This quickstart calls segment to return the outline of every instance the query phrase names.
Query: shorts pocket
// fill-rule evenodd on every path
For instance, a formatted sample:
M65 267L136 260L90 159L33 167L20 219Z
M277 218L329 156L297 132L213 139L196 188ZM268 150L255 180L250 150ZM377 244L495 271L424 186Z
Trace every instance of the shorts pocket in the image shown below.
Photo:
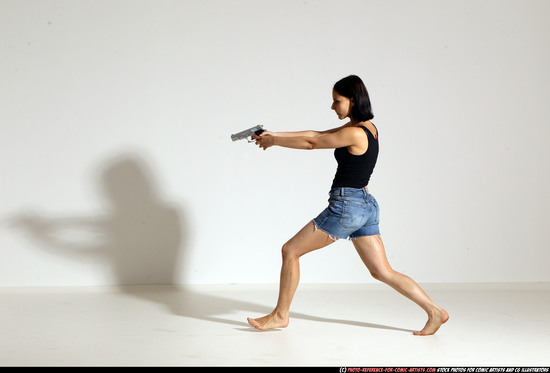
M328 209L330 213L334 215L339 216L342 214L343 206L343 201L338 199L330 199Z
M365 224L366 216L365 211L367 206L361 203L344 201L342 208L342 214L340 219L340 223L344 228L349 229L359 228Z

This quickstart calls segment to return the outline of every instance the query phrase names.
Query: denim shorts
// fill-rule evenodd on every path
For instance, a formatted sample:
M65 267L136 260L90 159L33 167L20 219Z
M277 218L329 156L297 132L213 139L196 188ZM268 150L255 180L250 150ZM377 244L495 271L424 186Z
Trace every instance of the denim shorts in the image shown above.
M313 220L316 228L328 233L334 239L357 238L363 236L379 235L379 220L380 216L378 203L372 195L368 194L364 188L359 189L351 188L334 188L329 193L329 206Z

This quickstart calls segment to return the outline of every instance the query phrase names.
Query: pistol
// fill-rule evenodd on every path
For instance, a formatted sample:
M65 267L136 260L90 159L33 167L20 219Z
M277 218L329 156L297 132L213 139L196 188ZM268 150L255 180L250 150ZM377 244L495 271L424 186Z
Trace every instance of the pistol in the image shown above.
M235 134L232 134L231 137L232 141L235 141L243 139L247 139L248 143L253 142L253 140L248 140L248 137L252 137L254 135L259 135L265 131L266 131L261 124Z

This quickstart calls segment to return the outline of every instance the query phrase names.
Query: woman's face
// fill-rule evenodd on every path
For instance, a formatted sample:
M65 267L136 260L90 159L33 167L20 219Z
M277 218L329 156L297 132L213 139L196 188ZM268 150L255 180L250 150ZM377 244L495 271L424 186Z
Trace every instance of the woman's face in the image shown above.
M353 100L341 95L337 92L333 90L333 101L331 109L335 111L339 119L343 119L347 117L351 118L351 112L353 105Z

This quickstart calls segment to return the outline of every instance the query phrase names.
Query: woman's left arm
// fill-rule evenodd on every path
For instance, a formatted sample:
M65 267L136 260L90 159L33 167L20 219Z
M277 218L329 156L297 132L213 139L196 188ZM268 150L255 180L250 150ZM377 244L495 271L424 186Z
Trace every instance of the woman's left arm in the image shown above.
M313 150L314 149L331 149L355 145L364 140L364 132L360 129L356 127L346 127L337 132L324 134L314 137L299 136L301 137L282 137L269 135L261 136L255 136L251 139L256 140L256 145L265 150L272 146L278 146L295 149Z

